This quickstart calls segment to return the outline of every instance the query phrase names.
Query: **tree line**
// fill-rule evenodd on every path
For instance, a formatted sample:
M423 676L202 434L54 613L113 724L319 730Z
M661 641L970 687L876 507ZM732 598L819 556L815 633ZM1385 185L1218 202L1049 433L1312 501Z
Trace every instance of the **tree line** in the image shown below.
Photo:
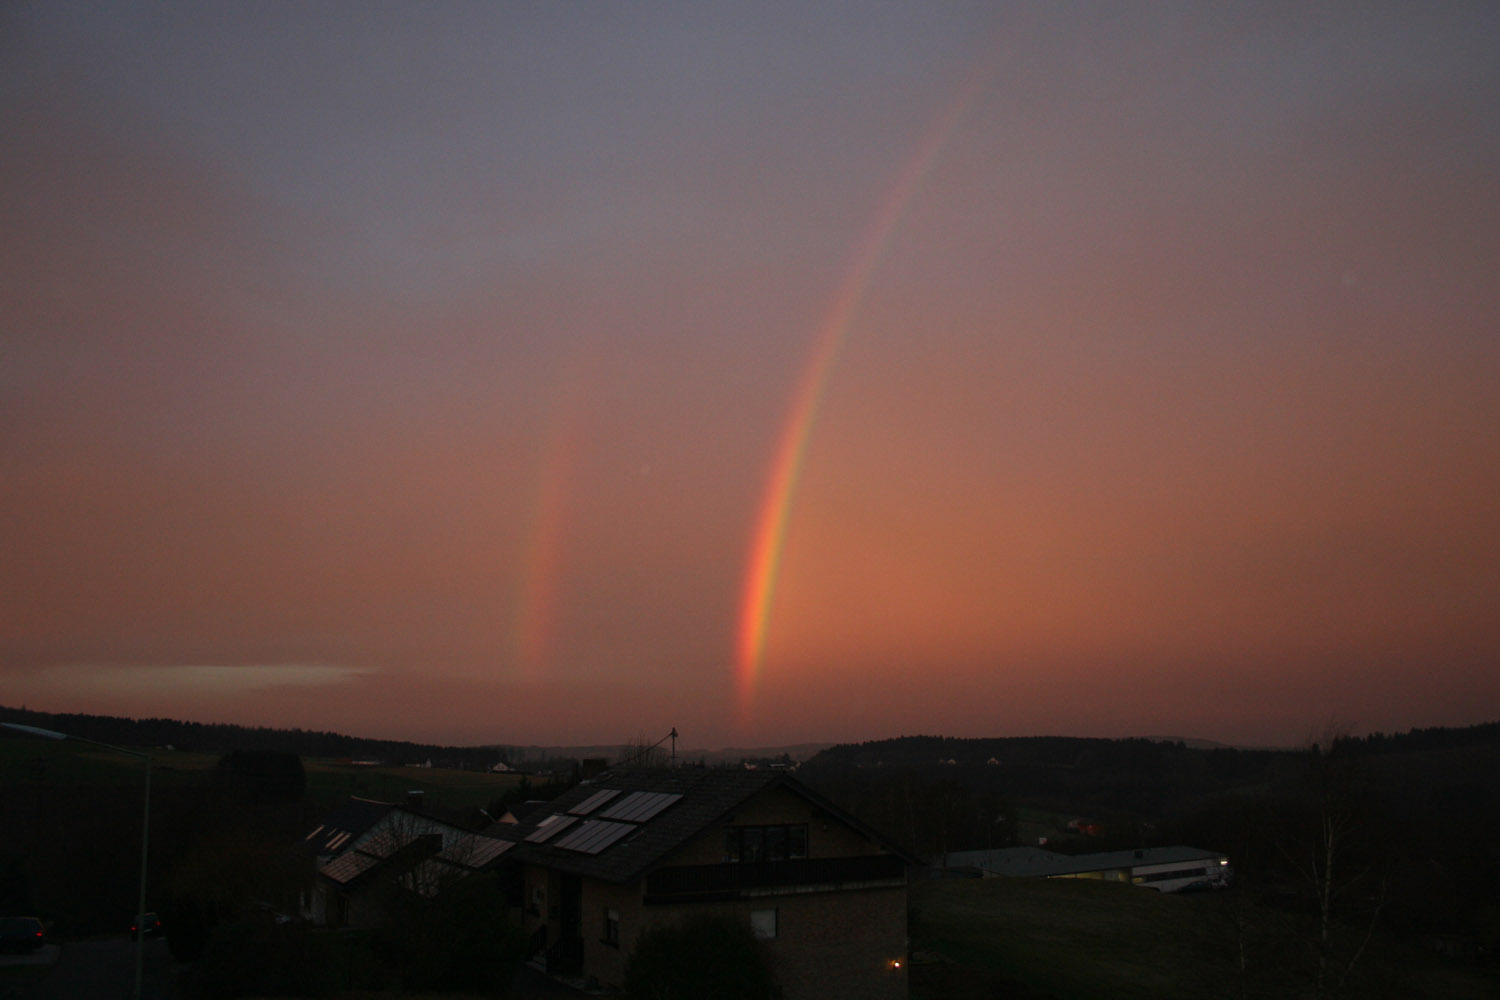
M503 759L502 751L489 747L457 747L356 737L332 732L191 722L161 718L136 719L83 714L35 712L22 708L0 707L0 721L54 730L95 741L126 746L171 747L183 751L219 754L235 750L271 750L293 753L305 757L371 759L394 763L407 763L430 760L445 766L467 769L488 769Z

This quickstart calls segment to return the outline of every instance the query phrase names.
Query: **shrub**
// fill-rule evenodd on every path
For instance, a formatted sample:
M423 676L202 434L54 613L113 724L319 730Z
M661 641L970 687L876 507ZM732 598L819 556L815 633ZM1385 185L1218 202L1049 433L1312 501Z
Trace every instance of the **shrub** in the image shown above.
M628 1000L771 1000L776 992L762 948L743 916L719 913L698 915L648 929L641 935L627 964L624 987Z
M505 989L524 956L525 940L519 927L509 917L498 877L491 873L471 876L445 885L436 896L429 898L404 893L392 898L385 920L375 934L380 947L408 991L469 991L492 995Z
M208 938L200 959L190 967L185 984L190 994L208 1000L226 1000L247 996L313 997L327 994L348 985L352 960L341 952L349 945L334 934L318 931L301 924L278 925L266 919L250 918L218 925Z

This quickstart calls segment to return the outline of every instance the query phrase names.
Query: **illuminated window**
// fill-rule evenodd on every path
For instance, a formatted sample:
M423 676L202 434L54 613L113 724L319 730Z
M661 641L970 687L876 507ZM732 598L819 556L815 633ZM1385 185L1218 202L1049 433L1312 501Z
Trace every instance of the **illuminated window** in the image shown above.
M802 859L807 858L808 829L806 824L788 824L784 825L729 827L725 831L724 860L728 862L748 863Z

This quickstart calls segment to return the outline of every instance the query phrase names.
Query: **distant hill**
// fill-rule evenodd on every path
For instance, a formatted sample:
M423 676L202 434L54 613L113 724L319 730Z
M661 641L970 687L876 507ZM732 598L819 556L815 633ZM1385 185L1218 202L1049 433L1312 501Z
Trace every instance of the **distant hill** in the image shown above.
M733 747L714 749L678 747L677 757L680 762L696 764L701 762L710 766L736 765L743 760L756 760L786 757L798 764L835 745L825 742L749 748ZM624 744L549 746L533 745L519 746L501 745L497 747L512 763L542 760L569 759L596 759L617 760L632 748ZM669 747L664 745L660 748L664 754L669 752Z
M1090 849L1152 846L1159 837L1187 837L1219 850L1230 841L1223 824L1196 834L1187 829L1190 818L1216 809L1228 816L1236 803L1267 801L1267 794L1290 794L1310 771L1308 750L1248 750L1229 747L1195 748L1182 741L1061 737L958 738L910 736L829 747L801 766L798 777L849 810L904 841L919 853L982 848L1068 836L1069 824L1088 822ZM1338 740L1333 750L1342 760L1357 761L1363 778L1398 810L1425 809L1432 821L1463 829L1492 829L1500 789L1500 722L1454 729L1415 729L1403 734L1375 734Z
M1226 744L1221 742L1198 738L1187 738L1163 735L1148 735L1142 738L1152 742L1180 743L1192 749L1230 749L1253 750L1276 749L1294 749L1289 747L1269 747L1256 745Z
M1205 740L1162 737L1103 738L1052 736L965 738L917 735L830 746L809 761L819 767L845 765L872 767L927 765L953 766L977 765L1109 768L1156 765L1172 755L1203 756L1210 760L1263 759L1302 751L1306 748L1240 747ZM1500 743L1500 721L1465 727L1433 727L1392 734L1379 732L1336 739L1340 752L1368 755Z
M157 718L139 719L66 713L48 713L0 706L0 721L54 730L95 741L126 746L171 747L187 751L222 754L235 750L277 750L313 757L377 760L389 763L425 763L467 769L488 769L501 759L499 751L491 747L455 747L362 738L329 732L199 723Z
M80 714L56 714L0 706L0 720L58 731L96 741L127 746L171 746L180 750L214 753L251 749L277 750L312 757L376 760L388 763L426 763L465 769L487 769L502 761L519 770L554 767L558 761L596 759L616 761L630 749L626 744L601 744L572 746L515 746L500 744L461 747L363 738L330 732L200 723L158 718L140 719ZM776 747L707 749L677 749L678 761L718 766L738 764L743 759L788 758L798 764L832 745L828 743L805 743Z

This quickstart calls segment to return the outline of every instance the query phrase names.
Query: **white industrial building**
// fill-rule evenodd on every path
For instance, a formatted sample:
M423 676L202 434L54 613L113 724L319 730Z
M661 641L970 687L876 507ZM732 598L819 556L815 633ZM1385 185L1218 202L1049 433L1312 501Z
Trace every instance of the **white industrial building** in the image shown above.
M1173 846L1072 855L1030 847L952 852L944 856L942 867L950 872L984 876L1035 877L1096 879L1140 885L1163 892L1226 887L1232 879L1232 868L1227 857L1219 853L1185 846Z

